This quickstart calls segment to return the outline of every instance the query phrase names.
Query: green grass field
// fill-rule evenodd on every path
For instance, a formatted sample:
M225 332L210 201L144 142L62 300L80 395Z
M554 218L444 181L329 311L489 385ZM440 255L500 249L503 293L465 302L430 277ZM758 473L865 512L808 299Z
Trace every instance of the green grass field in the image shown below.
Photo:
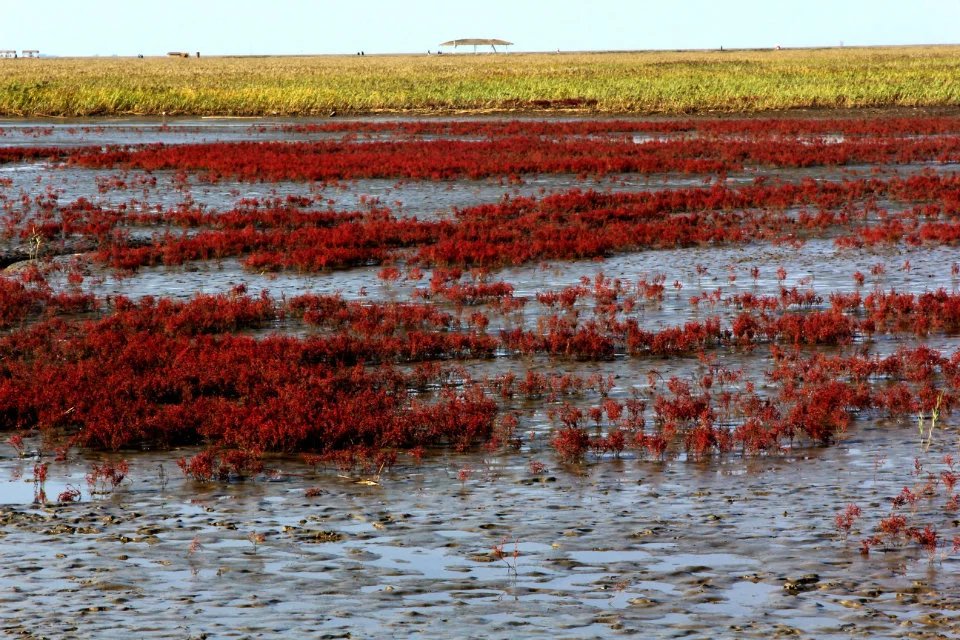
M801 108L944 107L960 105L960 46L796 50L472 55L264 57L236 58L81 58L0 60L0 116L212 115L233 116L283 115L294 116L388 112L435 113L574 109L594 113L659 113L750 112Z

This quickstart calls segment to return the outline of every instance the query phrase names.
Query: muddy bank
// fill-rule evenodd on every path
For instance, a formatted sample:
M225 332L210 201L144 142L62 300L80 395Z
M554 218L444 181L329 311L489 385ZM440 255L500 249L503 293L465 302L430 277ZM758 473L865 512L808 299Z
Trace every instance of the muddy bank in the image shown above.
M111 494L64 506L6 505L0 509L0 592L6 633L24 636L266 637L449 637L452 628L463 637L604 637L636 633L648 637L946 637L960 632L955 583L956 559L927 560L912 549L894 549L865 558L831 529L832 515L849 501L876 506L903 484L915 445L864 425L843 446L777 457L703 463L606 460L576 468L555 467L534 475L527 464L530 459L549 460L544 450L529 449L516 456L428 458L420 465L401 465L375 482L305 468L292 460L273 460L278 472L242 482L201 486L174 473L172 455L142 454L133 457L130 478ZM28 476L30 461L6 457L0 463L1 473ZM83 484L80 460L56 477ZM459 469L471 469L467 480L458 480ZM878 470L873 462L880 454L887 458Z

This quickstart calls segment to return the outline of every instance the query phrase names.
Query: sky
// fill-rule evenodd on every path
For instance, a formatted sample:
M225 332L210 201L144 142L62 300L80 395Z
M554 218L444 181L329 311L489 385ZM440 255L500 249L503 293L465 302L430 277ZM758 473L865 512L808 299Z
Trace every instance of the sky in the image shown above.
M41 54L62 56L163 55L173 49L215 55L378 53L421 53L437 49L440 42L458 38L500 38L515 42L512 51L750 48L960 43L960 0L471 0L311 0L85 0L0 0L0 49L39 49Z

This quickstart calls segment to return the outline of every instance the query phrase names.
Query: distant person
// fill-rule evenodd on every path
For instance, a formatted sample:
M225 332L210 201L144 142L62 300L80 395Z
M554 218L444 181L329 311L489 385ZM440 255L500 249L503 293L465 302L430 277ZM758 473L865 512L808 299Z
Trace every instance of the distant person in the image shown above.
M361 51L360 54L361 56L365 56L365 52L363 51Z
M196 57L199 58L200 58L200 53L198 50L196 53Z

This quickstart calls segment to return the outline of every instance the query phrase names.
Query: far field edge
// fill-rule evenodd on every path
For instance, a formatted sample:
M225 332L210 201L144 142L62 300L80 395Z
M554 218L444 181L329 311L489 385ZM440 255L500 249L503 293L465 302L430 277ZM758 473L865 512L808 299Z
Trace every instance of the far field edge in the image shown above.
M325 56L299 57L93 58L0 59L0 118L158 117L501 116L585 116L662 117L726 115L743 116L801 113L868 113L872 110L957 109L960 105L960 45L813 49L579 53Z

